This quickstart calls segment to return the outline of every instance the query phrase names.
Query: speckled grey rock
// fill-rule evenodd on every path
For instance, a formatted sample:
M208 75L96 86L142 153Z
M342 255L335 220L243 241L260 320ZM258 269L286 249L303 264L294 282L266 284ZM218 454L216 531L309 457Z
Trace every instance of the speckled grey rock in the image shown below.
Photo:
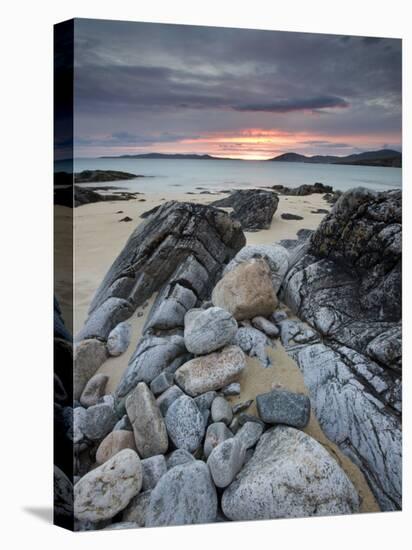
M235 396L239 395L241 390L240 383L233 383L228 385L221 390L222 395L227 396Z
M192 464L185 464L174 467L165 474L152 492L146 519L146 526L162 526L207 523L215 521L217 513L217 500L216 491L207 466L203 461L196 461Z
M85 436L92 441L97 441L102 439L112 430L118 419L116 414L113 408L103 403L92 406L87 409L81 428Z
M163 393L157 398L156 402L160 410L163 417L166 415L168 409L173 402L180 397L184 395L184 393L178 386L174 385L167 390Z
M239 328L232 342L233 344L238 346L247 354L251 357L255 357L259 360L263 367L271 367L271 361L267 353L266 348L270 343L266 335L260 331L252 327L248 327L244 326L244 327Z
M203 417L193 399L188 396L181 396L171 404L167 411L165 418L165 422L168 434L176 447L185 449L190 452L194 452L201 445L205 431L205 427Z
M185 325L184 334L185 344L188 351L196 355L201 355L209 353L219 349L223 347L231 341L237 330L237 323L229 312L219 307L211 307L205 310L201 309L189 310L185 317Z
M184 449L177 449L169 454L167 458L166 457L167 469L169 470L176 466L189 463L195 461L195 459L193 455Z
M173 373L167 372L164 371L160 374L154 379L152 381L150 385L150 389L155 396L157 396L165 391L173 385L174 376Z
M265 333L268 337L273 338L279 336L280 332L277 326L273 323L264 317L259 316L252 319L252 325L257 329Z
M97 404L99 400L104 394L105 390L109 377L101 373L97 373L87 382L85 387L81 395L80 400L81 405L85 407L89 407Z
M190 289L183 286L177 282L164 286L159 293L153 305L143 329L145 331L150 329L155 330L169 330L178 327L184 328L184 320L186 312L195 306L197 301L197 295Z
M359 511L359 497L351 482L335 460L318 442L300 430L284 426L277 426L263 434L252 457L229 487L224 492L222 498L222 511L231 520L249 520L343 514L347 514Z
M187 352L184 343L183 337L178 335L164 336L160 337L147 334L142 337L138 343L135 351L129 361L128 366L122 377L116 390L117 397L122 397L126 395L135 387L138 382L143 381L149 384L154 379L164 370L180 357L184 357Z
M142 490L145 491L153 489L156 485L161 477L165 474L167 470L166 461L164 455L156 455L145 459L141 461L143 473Z
M222 422L217 422L209 425L207 429L205 438L204 443L204 454L206 458L208 458L213 449L221 443L226 440L233 437L232 431Z
M138 527L145 527L146 520L146 516L150 501L151 491L142 491L138 494L132 498L130 502L124 510L122 514L122 518L123 522L131 522L135 523Z
M112 356L118 356L125 352L128 348L130 343L131 333L131 327L130 322L122 322L117 325L110 333L107 340L107 347L108 353Z
M140 491L142 483L142 470L139 457L135 451L126 449L119 452L107 462L83 476L74 487L74 514L77 519L81 520L98 521L112 518L127 506L131 499Z
M75 345L74 366L73 380L74 388L74 399L79 400L82 392L86 384L108 357L105 343L95 339L87 339Z
M77 341L93 338L97 338L106 341L110 333L118 324L132 316L134 310L130 302L121 298L111 296L106 300L90 314L83 327L78 334L76 338Z
M232 408L228 402L225 398L221 396L217 396L212 403L211 410L211 414L212 422L216 423L219 422L223 422L228 426L232 420L233 416Z
M273 245L262 245L248 245L242 248L224 270L224 273L231 271L240 264L255 259L264 259L269 266L274 290L277 293L287 272L289 255L287 250L282 246L277 244Z
M166 453L168 446L168 438L165 424L158 406L153 395L145 383L141 382L136 387L128 396L126 400L126 410L133 428L136 445L139 455L143 458Z
M217 390L238 379L246 364L244 354L240 348L232 345L224 348L220 351L212 353L208 355L195 358L181 366L175 373L175 379L177 383L185 392L193 397L211 390Z
M256 422L246 422L236 433L235 438L239 440L247 450L252 447L257 443L263 432L263 426Z
M207 464L210 470L212 478L216 486L222 488L227 487L233 480L242 467L245 459L246 448L242 443L240 439L235 438L231 438L224 441L214 448L207 460Z
M308 424L310 416L310 400L308 396L303 394L299 394L285 390L273 390L267 393L258 395L256 398L257 407L260 418L266 423L271 424L284 424L298 428L303 428Z
M196 404L201 412L203 412L210 409L213 402L213 401L217 395L217 391L209 391L194 398Z

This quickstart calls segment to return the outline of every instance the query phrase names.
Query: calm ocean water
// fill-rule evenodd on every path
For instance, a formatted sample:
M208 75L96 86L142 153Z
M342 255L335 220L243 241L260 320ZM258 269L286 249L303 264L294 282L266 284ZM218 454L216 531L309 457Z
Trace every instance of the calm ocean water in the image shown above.
M380 190L402 187L401 169L397 168L291 163L284 162L191 160L115 159L90 159L79 159L75 161L75 171L79 172L87 169L116 170L129 172L150 177L118 182L111 182L110 184L136 191L146 192L193 191L198 187L212 190L221 190L235 188L268 186L279 184L291 187L318 182L333 186L334 189L345 190L359 186ZM56 164L56 170L63 170L67 167L63 161Z

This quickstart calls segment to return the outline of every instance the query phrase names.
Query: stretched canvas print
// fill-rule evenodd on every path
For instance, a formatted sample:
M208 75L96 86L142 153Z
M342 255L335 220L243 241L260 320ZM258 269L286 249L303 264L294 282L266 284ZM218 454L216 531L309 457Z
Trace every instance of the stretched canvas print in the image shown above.
M76 19L55 25L55 165L54 436L55 524L77 531L336 515L401 510L402 502L401 258L402 254L401 43L399 39L96 20Z

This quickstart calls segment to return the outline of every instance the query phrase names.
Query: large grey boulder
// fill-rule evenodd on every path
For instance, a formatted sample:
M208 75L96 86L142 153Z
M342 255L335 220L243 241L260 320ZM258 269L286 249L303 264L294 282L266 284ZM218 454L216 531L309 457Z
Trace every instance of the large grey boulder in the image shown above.
M208 355L195 358L181 366L175 373L175 381L187 394L193 397L212 390L217 390L238 379L246 364L244 355L241 349L236 346L227 346L220 351L212 353Z
M167 335L159 337L148 334L142 337L138 343L135 351L129 361L128 367L122 377L116 390L116 394L120 397L127 395L136 385L137 383L142 381L148 384L172 364L181 358L184 362L187 352L184 343L183 337L179 335Z
M205 428L203 417L193 399L189 396L183 395L174 401L168 409L165 418L165 422L168 434L176 447L192 452L196 451L201 444L204 436Z
M217 500L216 491L207 466L202 460L188 464L179 465L169 470L160 480L152 492L146 518L146 526L159 526L193 524L206 523L215 521L217 513Z
M295 393L285 390L279 390L275 389L270 392L256 396L256 402L259 415L263 422L270 424L284 424L302 429L308 424L310 416L310 400L307 395Z
M126 400L126 410L133 428L136 446L139 454L142 458L147 458L154 455L163 454L167 451L168 445L168 438L165 424L159 408L153 395L145 383L141 382L136 387L128 396Z
M87 383L96 372L101 365L107 360L108 356L105 343L95 339L87 339L75 345L75 347L73 381L74 389L73 396L75 400L79 400L82 393Z
M223 347L231 341L237 330L237 323L229 312L219 307L212 307L205 310L199 309L190 310L186 315L184 320L185 326L184 333L185 345L188 351L196 355L201 355L209 353L219 349Z
M224 309L231 313L237 321L247 319L251 319L260 315L265 316L271 314L277 306L278 302L275 292L273 288L270 269L265 260L261 259L254 259L248 262L241 263L232 270L226 273L213 289L212 296L212 301L213 305Z
M277 194L272 191L252 189L247 189L243 190L235 190L229 196L210 203L214 206L223 207L233 207L232 217L240 222L244 230L249 231L257 231L263 229L269 229L272 221L273 216L276 211L279 200Z
M74 516L80 520L87 520L95 522L112 518L127 506L131 499L140 492L142 484L142 470L139 457L135 451L128 449L121 451L101 466L88 473L77 482L74 488Z
M265 244L261 244L259 245L248 245L242 248L225 268L224 273L225 274L231 271L239 265L254 259L263 259L268 265L270 270L272 282L275 293L278 292L285 276L288 270L289 262L289 254L286 248L278 244L269 245Z
M207 464L209 467L214 484L218 487L223 488L228 486L242 467L245 460L246 452L246 448L238 438L230 438L217 445L212 451L207 460Z
M260 439L254 454L223 494L222 499L222 510L230 520L249 520L343 514L359 512L359 497L353 485L336 461L318 442L303 432L290 427L279 426L264 433Z

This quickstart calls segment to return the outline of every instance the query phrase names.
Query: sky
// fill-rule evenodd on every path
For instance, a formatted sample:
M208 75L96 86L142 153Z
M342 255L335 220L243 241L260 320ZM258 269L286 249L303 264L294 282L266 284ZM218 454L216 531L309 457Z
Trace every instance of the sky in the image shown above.
M290 151L308 155L342 155L384 148L401 149L401 40L395 39L240 29L77 19L75 23L75 82L74 86L75 118L74 123L75 157L89 157L156 152L210 154L215 156L248 159L266 159Z

